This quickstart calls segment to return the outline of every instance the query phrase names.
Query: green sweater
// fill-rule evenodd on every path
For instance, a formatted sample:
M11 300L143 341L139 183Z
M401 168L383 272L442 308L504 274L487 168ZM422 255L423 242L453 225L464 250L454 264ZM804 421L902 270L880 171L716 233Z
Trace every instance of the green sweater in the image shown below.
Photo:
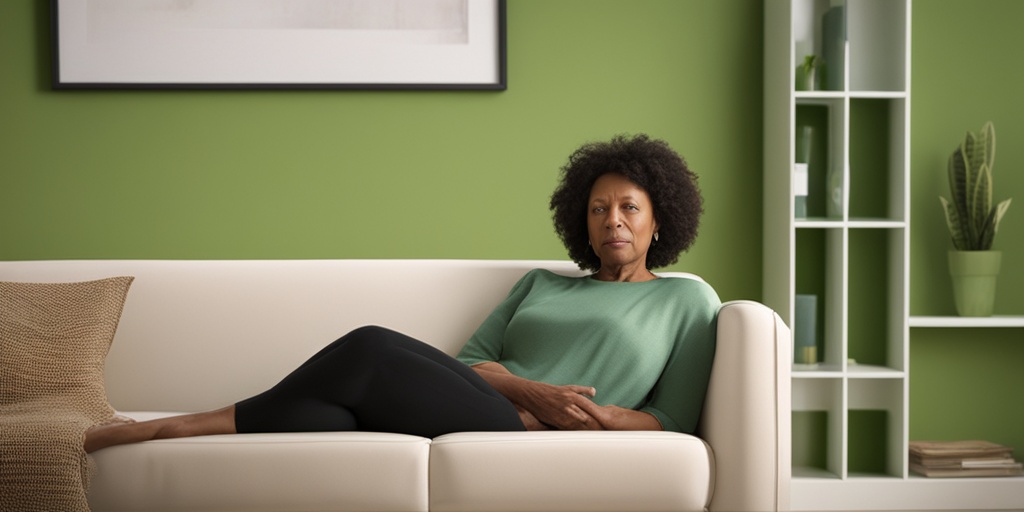
M600 405L615 405L654 414L665 430L691 433L695 430L708 384L715 347L717 315L721 302L714 290L704 282L683 278L666 278L634 283L603 282L587 277L565 277L540 269L528 272L511 290L508 296L483 323L457 356L459 360L469 365L497 361L514 374L527 379L558 385L580 385L594 387L597 392L594 401Z

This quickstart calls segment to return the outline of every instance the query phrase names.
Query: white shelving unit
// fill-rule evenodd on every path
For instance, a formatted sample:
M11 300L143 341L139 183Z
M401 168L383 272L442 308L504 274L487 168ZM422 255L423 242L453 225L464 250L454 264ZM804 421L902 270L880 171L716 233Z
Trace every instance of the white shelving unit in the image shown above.
M914 316L910 317L910 327L953 328L988 328L992 327L1003 328L1015 328L1024 327L1024 316L998 316L982 317L936 316Z
M793 510L1004 510L1024 508L1024 478L929 479L908 473L909 332L911 327L1024 327L1024 317L965 318L909 316L909 225L910 36L911 0L765 0L764 91L764 301L793 327L796 294L818 295L818 364L793 366L793 472L791 506ZM796 91L795 69L809 53L825 58L824 16L834 8L843 9L846 30L838 62L826 62L829 71L842 70L841 80L810 91ZM798 126L815 126L806 218L796 218L794 168ZM825 205L825 182L830 169L841 181L841 207L831 212Z
M765 0L764 299L793 327L796 293L818 295L818 365L793 365L794 449L792 499L793 510L827 510L872 509L875 497L863 487L907 481L909 323L909 214L910 0ZM839 43L841 62L826 62L825 73L843 73L830 90L795 91L795 70L809 53L826 58L824 18L833 9L841 9L846 38ZM807 218L795 219L794 172L797 126L814 125ZM837 172L841 183L841 207L831 213L826 206L826 177ZM838 505L833 498L840 495L848 498Z

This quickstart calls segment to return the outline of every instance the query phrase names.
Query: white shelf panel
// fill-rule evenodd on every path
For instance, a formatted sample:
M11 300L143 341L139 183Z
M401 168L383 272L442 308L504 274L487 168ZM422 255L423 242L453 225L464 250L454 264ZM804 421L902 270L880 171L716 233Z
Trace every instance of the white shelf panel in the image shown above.
M798 100L832 99L844 99L847 95L841 91L794 91L794 97Z
M791 376L796 379L839 379L843 378L866 379L900 379L906 376L905 372L891 368L876 365L858 364L849 364L845 371L838 365L832 365L820 363L815 365L799 364L793 364L791 371Z
M850 220L846 224L851 228L866 228L889 229L899 229L907 227L907 223L903 221L883 219L865 219L855 218Z
M867 379L898 379L905 377L905 372L886 367L862 364L850 364L847 368L847 373L850 378Z
M794 364L790 375L794 378L842 378L843 374L840 365L816 364L812 365L804 364Z
M798 100L835 99L844 99L848 97L852 99L906 99L909 95L903 91L831 91L820 90L816 91L794 91L794 97Z
M791 486L792 496L791 511L910 510L958 511L969 510L1024 510L1024 477L976 478L927 478L913 475L908 478L859 476L842 479L821 470L809 471L806 477L797 477L795 468Z
M795 295L798 291L819 295L818 326L820 364L792 366L792 411L826 414L823 446L814 438L798 448L816 457L800 461L806 463L822 459L823 468L793 467L792 498L793 510L901 510L886 495L888 488L906 484L909 374L906 370L909 348L907 323L909 246L910 0L765 0L764 282L765 298L791 326L795 323ZM868 476L850 475L850 441L860 432L851 432L850 414L867 410L886 411L886 446L872 448L885 458L884 472ZM795 218L794 175L798 123L815 127L810 179L829 191L828 182L841 193L840 208L830 208L820 195L808 207L815 217ZM830 90L797 91L794 71L810 53L823 58L842 80L818 85ZM851 363L850 356L865 348L884 350L884 359L874 356L875 365ZM886 279L866 287L863 278L885 267ZM877 322L880 309L886 317L882 326L862 332L861 322ZM844 23L845 37L835 38L836 23ZM803 428L822 429L818 416ZM865 193L878 193L877 202Z
M901 91L851 91L849 95L851 99L906 99L909 95L905 92Z
M910 316L909 321L910 327L962 328L982 328L1001 327L1005 328L1024 327L1024 316L1003 316L981 317L937 316Z
M842 221L838 219L816 218L810 217L812 218L798 219L794 221L795 228L815 228L819 229L824 228L836 228L834 229L842 228L844 225Z
M836 474L823 469L803 466L794 466L792 469L792 476L794 481L799 480L807 480L814 481L818 479L825 479L833 481L837 481L841 478Z
M827 229L851 228L862 229L899 229L906 228L908 224L904 221L887 219L877 219L855 218L845 221L836 218L816 217L809 217L794 220L794 227L799 229L804 228Z

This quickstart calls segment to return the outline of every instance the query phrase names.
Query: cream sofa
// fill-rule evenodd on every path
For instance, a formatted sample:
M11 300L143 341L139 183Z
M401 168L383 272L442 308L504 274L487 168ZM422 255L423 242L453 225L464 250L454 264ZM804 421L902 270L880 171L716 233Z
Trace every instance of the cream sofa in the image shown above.
M771 310L753 301L735 301L724 304L719 315L717 349L709 391L697 436L662 432L560 432L460 433L429 439L414 436L364 432L238 435L156 441L110 448L92 454L95 467L88 501L95 512L112 511L628 511L772 511L789 509L789 330ZM554 261L408 260L174 261L130 260L0 262L0 280L48 282L89 280L118 275L135 276L107 362L106 383L109 400L121 413L139 419L219 407L265 390L325 344L357 326L376 324L404 332L453 354L520 276L536 266L571 275L582 274L571 262Z

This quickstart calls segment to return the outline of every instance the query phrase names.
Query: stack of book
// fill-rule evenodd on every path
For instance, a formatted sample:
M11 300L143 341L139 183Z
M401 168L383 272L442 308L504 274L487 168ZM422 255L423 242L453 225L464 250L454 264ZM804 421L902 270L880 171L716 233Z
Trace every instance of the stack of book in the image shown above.
M937 442L927 441L911 441L909 445L910 469L915 472L928 477L975 477L1014 476L1024 474L1024 465L1014 460L1012 456L1013 448L985 441L972 441Z

